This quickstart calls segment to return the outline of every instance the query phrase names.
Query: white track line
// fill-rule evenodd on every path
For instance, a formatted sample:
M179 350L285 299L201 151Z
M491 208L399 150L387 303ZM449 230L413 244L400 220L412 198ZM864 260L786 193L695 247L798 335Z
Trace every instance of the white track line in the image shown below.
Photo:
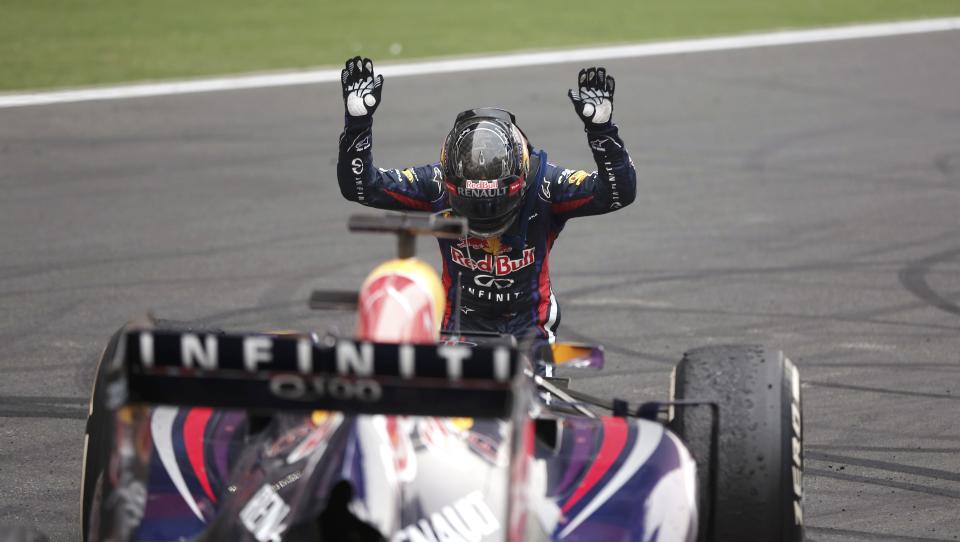
M401 64L384 65L377 70L387 77L397 77L603 60L800 44L947 31L960 29L960 17L935 19L741 35L734 36L555 51L461 58ZM340 68L320 70L226 77L161 83L140 84L72 90L0 95L0 108L18 107L75 102L183 94L321 83L337 81L340 77Z

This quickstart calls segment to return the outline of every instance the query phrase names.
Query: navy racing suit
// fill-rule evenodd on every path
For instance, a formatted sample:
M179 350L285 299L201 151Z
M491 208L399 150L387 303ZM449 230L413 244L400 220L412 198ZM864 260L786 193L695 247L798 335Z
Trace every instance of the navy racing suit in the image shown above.
M560 310L552 289L549 272L549 251L569 218L603 214L620 209L634 201L636 190L635 169L615 126L610 124L603 128L587 131L588 141L598 170L591 172L564 168L548 162L546 151L532 149L525 201L517 219L500 237L485 238L469 236L458 239L438 239L442 263L442 280L447 299L443 330L452 329L458 277L461 290L460 324L463 331L475 330L505 333L524 339L533 330L540 339L553 342L560 319ZM382 169L374 167L372 151L372 119L349 119L340 138L337 172L340 189L346 199L374 208L399 211L450 212L440 164L436 163L402 169Z

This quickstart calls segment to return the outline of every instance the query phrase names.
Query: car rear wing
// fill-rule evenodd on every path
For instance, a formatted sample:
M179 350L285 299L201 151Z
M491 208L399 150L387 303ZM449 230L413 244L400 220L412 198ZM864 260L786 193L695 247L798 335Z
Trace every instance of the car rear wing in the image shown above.
M282 410L336 410L350 413L511 418L516 398L523 384L521 361L516 349L506 345L492 346L383 344L304 334L225 333L151 329L128 329L123 333L110 375L111 404L144 403L269 411Z
M350 216L348 222L348 228L351 232L362 233L391 233L397 236L398 258L408 258L415 256L415 235L427 235L439 238L454 239L467 235L468 225L466 218L453 216L441 216L436 214L418 213L393 213L384 215L355 214Z

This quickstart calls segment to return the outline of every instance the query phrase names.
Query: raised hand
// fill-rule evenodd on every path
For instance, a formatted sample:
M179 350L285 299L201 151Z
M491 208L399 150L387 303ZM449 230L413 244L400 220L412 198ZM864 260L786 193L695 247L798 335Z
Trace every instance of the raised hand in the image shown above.
M353 118L371 117L380 103L383 80L382 74L374 76L372 61L368 58L362 58L358 56L346 61L341 78L344 101L347 115Z
M596 127L610 123L612 113L615 82L612 76L607 75L604 67L591 67L580 71L578 79L578 89L569 89L569 95L577 113L588 129L592 126Z

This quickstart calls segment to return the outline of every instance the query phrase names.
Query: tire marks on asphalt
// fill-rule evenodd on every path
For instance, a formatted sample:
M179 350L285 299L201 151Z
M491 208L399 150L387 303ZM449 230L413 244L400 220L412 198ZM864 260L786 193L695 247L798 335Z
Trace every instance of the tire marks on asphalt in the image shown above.
M811 526L807 526L806 530L814 533L828 535L844 536L874 541L905 542L953 542L947 539L920 537L895 535L864 531L847 529Z
M820 314L806 314L777 311L762 312L758 311L741 311L721 309L691 308L675 307L671 308L651 307L643 308L642 312L647 313L716 315L722 317L753 317L767 319L779 318L807 322L811 324L821 323L825 320L863 324L879 324L909 329L926 329L954 331L955 326L900 321L876 317L885 313L890 314L926 306L922 303L915 302L907 304L901 304L854 313ZM580 305L575 301L563 304L585 310L609 311L613 310L630 311L637 311L636 307L626 304L611 304L605 307L593 307ZM730 324L725 324L714 329L701 329L700 332L705 334L727 332L734 334L741 332L745 328L759 328L754 324L739 324L732 328ZM766 327L775 327L779 323L771 323Z
M922 447L899 447L877 446L849 445L816 445L812 444L807 446L807 449L816 450L839 450L869 452L900 453L948 454L960 454L960 447L938 448Z
M904 396L918 398L942 399L956 401L960 401L960 395L954 395L947 393L936 393L873 387L837 383L833 382L813 381L805 380L804 385L826 388L844 389L844 390L868 392Z
M82 420L86 419L88 411L88 399L83 397L53 397L31 396L0 396L0 418L39 418L62 419L73 419Z
M170 250L161 250L143 253L130 253L119 256L102 255L85 259L79 258L57 261L50 261L28 264L0 266L0 280L8 280L43 275L56 272L60 273L136 264L153 263L169 260L178 260L194 258L206 258L211 259L228 254L245 253L258 249L306 240L316 239L316 232L304 231L289 234L277 235L253 241L247 240L207 247L197 246L180 247Z
M929 305L949 314L960 316L960 305L951 298L956 296L940 294L929 285L927 278L930 271L935 265L952 260L960 256L960 249L953 249L934 254L926 258L911 263L902 269L898 275L899 281L906 290Z
M654 307L644 308L645 312L714 314L724 316L754 316L766 318L780 317L817 323L826 319L844 322L880 324L903 327L955 330L957 326L949 324L935 324L900 321L882 317L930 305L960 317L960 307L949 298L957 297L960 293L937 293L927 284L926 276L933 264L960 255L960 249L935 255L936 261L932 257L908 265L899 272L900 282L921 302L905 303L854 311L825 314L798 314L787 312L752 313L715 309L658 308ZM634 275L625 279L603 284L586 286L561 292L562 299L571 300L623 288L637 288L661 283L712 280L725 277L771 276L777 274L834 271L862 272L864 268L877 267L877 262L835 262L815 262L791 266L744 268L709 269L690 272L638 278ZM607 309L622 309L635 310L637 308L613 305Z
M805 459L856 466L924 477L947 481L960 482L960 473L938 469L919 467L898 463L853 457L844 455L825 453L812 450L807 450L804 455Z
M840 368L862 369L873 370L880 369L893 371L897 372L902 371L914 371L923 370L939 372L943 371L947 371L951 372L960 371L960 362L913 362L907 361L885 362L877 362L873 361L863 362L842 362L820 361L805 361L802 366L806 367L829 368L833 369ZM823 360L832 358L831 351L823 354L818 354L817 359Z
M952 187L955 182L957 187L960 187L960 151L942 154L934 158L934 167Z
M843 473L821 469L805 468L804 473L805 476L831 478L847 482L852 482L862 484L880 486L937 496L955 499L960 499L960 490L956 490L929 486L914 483L904 482L886 479L880 479L857 475Z

